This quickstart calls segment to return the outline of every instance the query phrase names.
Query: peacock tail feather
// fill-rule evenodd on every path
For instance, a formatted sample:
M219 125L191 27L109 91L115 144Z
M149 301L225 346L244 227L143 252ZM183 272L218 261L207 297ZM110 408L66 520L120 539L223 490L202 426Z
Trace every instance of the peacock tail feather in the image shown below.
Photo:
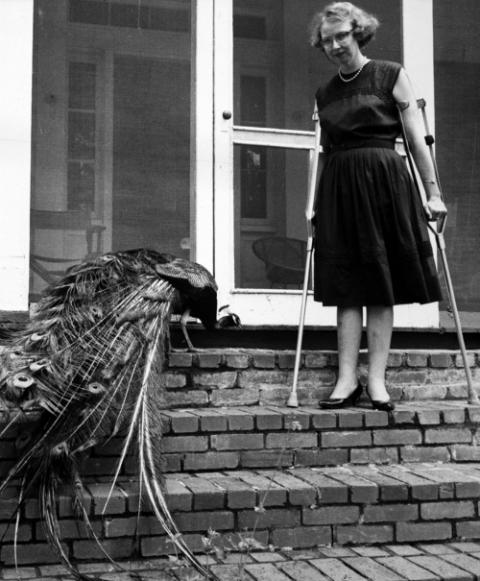
M16 479L22 478L18 509L26 496L37 490L46 534L64 562L78 579L85 579L70 561L62 543L56 511L56 501L59 485L69 484L80 514L92 536L99 543L82 502L83 484L78 466L83 453L120 433L124 433L124 443L111 485L112 493L129 449L137 448L139 483L165 532L190 565L207 578L216 578L198 560L187 546L170 513L163 494L159 445L161 437L161 411L165 408L163 378L171 315L188 309L208 327L216 320L216 284L210 273L199 264L142 249L108 254L73 267L57 284L49 288L25 328L13 334L0 352L0 403L8 418L0 435L32 410L37 410L38 420L21 431L16 443L19 458L0 484L0 493Z

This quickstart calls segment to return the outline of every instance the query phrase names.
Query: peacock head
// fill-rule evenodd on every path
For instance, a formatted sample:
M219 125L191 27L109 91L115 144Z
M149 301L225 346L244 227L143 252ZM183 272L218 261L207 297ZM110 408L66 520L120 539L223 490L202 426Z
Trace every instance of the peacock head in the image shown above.
M238 315L230 310L230 305L227 304L220 307L218 311L219 314L217 324L218 328L241 327L241 321Z

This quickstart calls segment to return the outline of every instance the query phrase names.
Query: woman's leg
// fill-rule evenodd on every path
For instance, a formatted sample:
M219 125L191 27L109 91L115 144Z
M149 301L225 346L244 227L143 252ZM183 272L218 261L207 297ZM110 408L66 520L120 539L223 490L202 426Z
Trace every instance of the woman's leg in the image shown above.
M338 307L337 312L337 332L338 346L339 372L336 385L330 397L331 399L348 397L357 385L357 366L362 330L362 307Z
M367 335L369 358L368 383L368 389L370 396L373 400L383 401L387 401L389 398L385 385L385 375L388 356L390 348L393 324L393 307L387 306L369 306L367 309Z

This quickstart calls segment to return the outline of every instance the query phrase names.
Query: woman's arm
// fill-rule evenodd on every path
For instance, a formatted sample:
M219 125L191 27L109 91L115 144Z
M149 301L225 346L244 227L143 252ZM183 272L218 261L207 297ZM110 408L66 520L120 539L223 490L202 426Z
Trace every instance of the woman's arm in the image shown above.
M427 201L425 209L430 219L435 220L446 214L447 210L441 196L439 185L436 180L435 169L426 144L424 140L423 127L415 96L409 79L404 69L401 70L393 90L393 95L400 108L409 145L426 193Z

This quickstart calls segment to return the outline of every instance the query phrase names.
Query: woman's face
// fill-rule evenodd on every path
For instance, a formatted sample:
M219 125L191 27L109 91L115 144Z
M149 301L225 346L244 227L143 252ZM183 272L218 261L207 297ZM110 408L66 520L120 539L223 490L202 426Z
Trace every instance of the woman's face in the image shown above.
M322 25L321 30L322 47L328 59L339 67L347 67L356 61L360 53L360 49L358 43L352 34L353 30L351 22L347 21L341 21L332 23L326 22Z

